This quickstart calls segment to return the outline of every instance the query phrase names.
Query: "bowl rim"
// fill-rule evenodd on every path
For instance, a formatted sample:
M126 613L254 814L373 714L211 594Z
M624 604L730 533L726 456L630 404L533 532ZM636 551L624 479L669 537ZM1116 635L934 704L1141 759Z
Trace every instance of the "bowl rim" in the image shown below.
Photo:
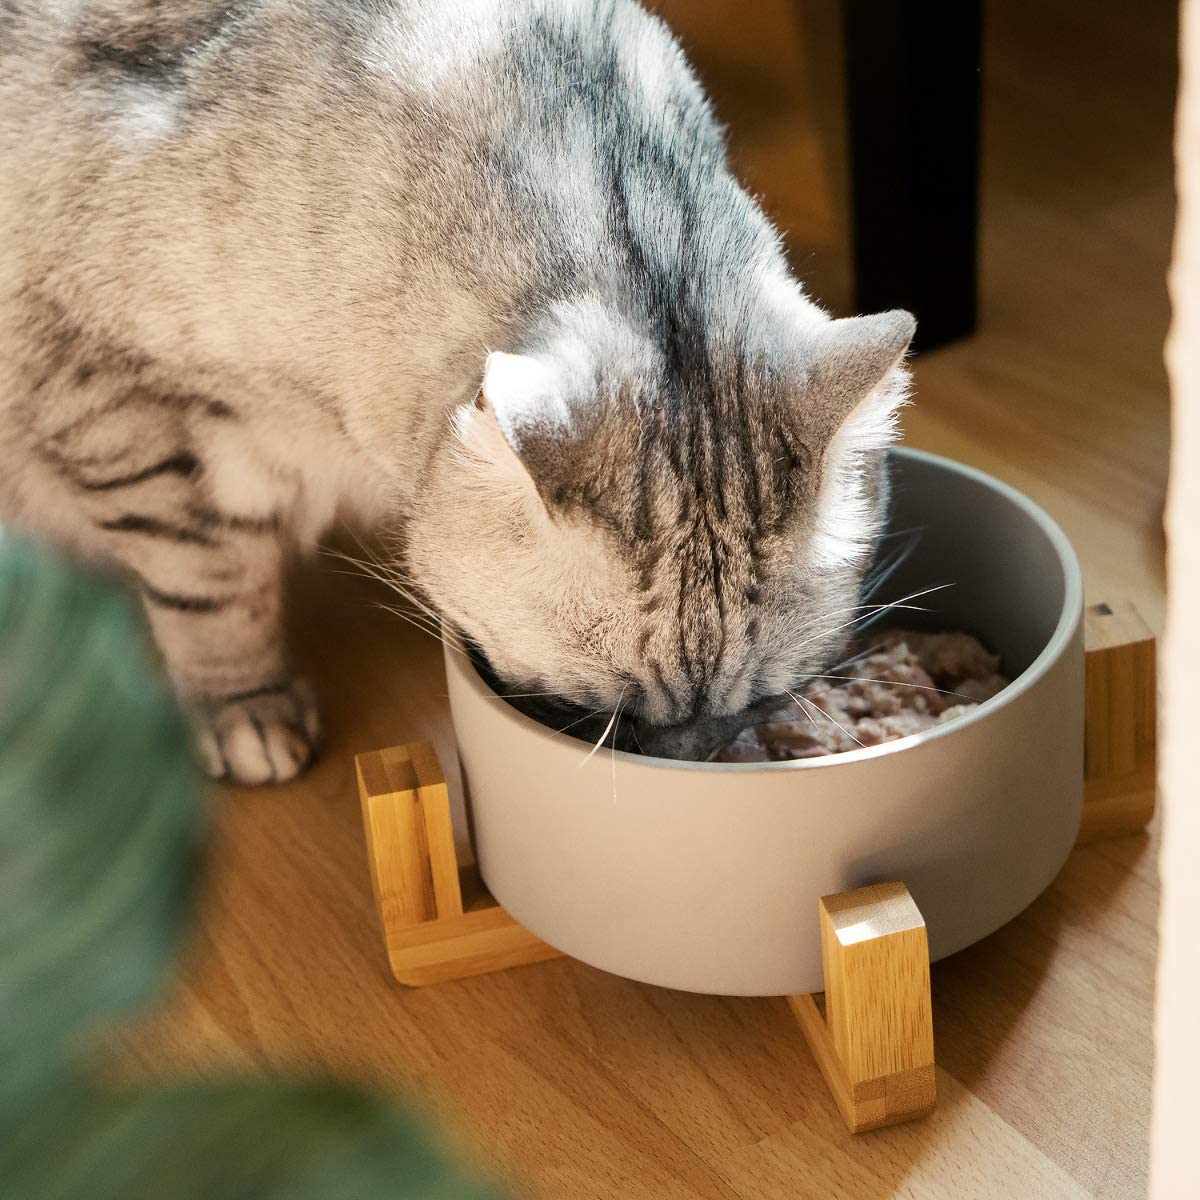
M989 488L1026 512L1046 535L1058 557L1064 576L1064 600L1055 629L1033 662L997 694L951 722L873 746L808 758L770 762L731 763L678 760L611 749L603 757L644 768L743 774L830 769L884 757L959 734L1032 688L1061 656L1076 632L1083 604L1083 577L1074 547L1059 525L1042 507L1013 486L981 470L935 453L899 445L889 452L951 471ZM449 646L443 647L447 671L456 672L473 692L493 701L505 699L487 685L466 655ZM501 718L546 745L564 740L587 744L544 725L504 702Z

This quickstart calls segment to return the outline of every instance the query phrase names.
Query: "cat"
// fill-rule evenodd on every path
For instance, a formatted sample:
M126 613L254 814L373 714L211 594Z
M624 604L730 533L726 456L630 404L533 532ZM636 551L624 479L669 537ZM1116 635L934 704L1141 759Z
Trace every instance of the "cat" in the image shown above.
M885 448L894 439L914 321L906 312L833 320L790 276L777 233L731 173L722 132L700 85L665 25L630 0L177 0L3 0L0 24L0 520L120 569L140 594L161 656L194 722L202 760L213 774L245 785L289 779L310 761L320 728L311 693L291 675L281 633L283 565L342 517L399 535L404 550L393 566L454 633L476 647L509 691L546 693L613 720L648 754L702 759L759 708L827 666L842 652L887 503Z

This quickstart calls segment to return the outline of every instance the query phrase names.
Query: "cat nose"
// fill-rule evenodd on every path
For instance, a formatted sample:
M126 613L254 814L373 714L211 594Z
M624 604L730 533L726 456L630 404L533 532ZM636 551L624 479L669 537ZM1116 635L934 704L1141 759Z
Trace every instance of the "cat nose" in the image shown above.
M717 747L707 745L713 739L704 736L698 728L685 725L664 726L650 725L640 725L634 730L635 746L642 754L653 757L693 761L705 759Z
M745 722L743 718L733 715L720 718L703 717L669 725L654 724L640 720L633 724L633 746L642 753L650 756L690 761L706 761L740 732Z

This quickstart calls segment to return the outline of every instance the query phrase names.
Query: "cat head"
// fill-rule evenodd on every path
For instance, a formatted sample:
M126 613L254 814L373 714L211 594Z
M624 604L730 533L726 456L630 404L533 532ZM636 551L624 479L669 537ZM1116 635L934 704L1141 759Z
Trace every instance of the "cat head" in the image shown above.
M886 514L885 448L892 440L908 380L902 362L915 328L903 311L843 320L814 319L755 345L715 340L666 354L679 340L634 331L591 311L517 353L489 353L478 395L455 411L451 446L411 524L410 573L452 626L482 650L506 693L552 697L522 705L550 722L578 721L572 733L594 737L616 712L615 745L667 757L704 758L745 723L747 711L768 709L840 658L856 621L862 580Z

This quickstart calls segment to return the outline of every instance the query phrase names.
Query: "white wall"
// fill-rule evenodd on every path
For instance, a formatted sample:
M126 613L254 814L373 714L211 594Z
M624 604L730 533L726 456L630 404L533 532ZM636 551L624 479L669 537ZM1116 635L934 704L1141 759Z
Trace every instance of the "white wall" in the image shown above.
M1163 891L1156 1031L1156 1058L1151 1193L1154 1200L1197 1200L1200 1196L1200 727L1200 466L1200 0L1184 0L1181 9L1182 78L1176 133L1177 183L1180 203L1170 283L1174 312L1167 350L1173 402L1172 465L1167 519L1169 587L1168 622L1161 657L1161 781L1164 829L1160 866Z

